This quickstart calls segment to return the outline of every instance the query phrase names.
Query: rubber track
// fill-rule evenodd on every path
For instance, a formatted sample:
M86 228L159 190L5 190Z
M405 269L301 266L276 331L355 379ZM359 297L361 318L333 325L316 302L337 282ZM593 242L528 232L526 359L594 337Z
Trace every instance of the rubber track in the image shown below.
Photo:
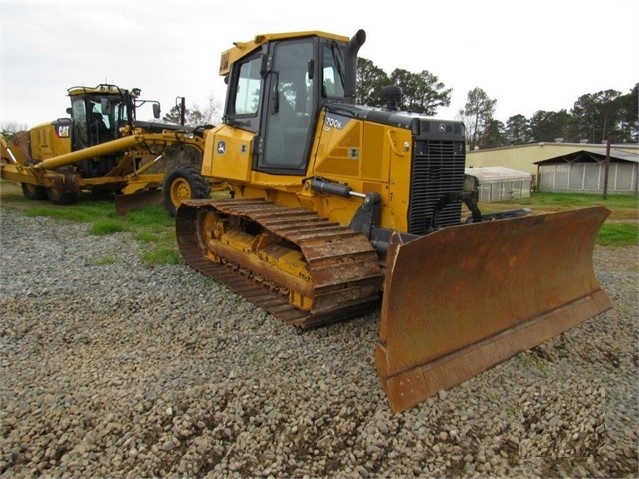
M176 232L179 249L186 263L198 271L224 284L232 290L287 323L303 329L308 329L349 318L364 313L374 304L378 302L382 279L377 254L364 236L350 229L331 222L309 210L276 205L261 199L234 199L212 200L185 200L178 210L176 221ZM315 288L315 304L322 304L318 311L309 312L300 310L288 303L288 295L283 295L264 282L255 280L251 274L232 262L217 263L205 257L205 249L200 240L198 217L201 209L214 209L218 214L241 217L253 221L277 236L298 246L309 265ZM357 296L351 300L339 300L346 290Z

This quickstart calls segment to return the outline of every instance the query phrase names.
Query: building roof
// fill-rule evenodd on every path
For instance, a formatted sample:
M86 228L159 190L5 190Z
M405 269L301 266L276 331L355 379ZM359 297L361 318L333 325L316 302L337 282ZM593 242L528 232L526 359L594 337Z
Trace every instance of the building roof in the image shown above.
M595 147L591 147L576 151L566 154L538 161L533 162L534 165L570 162L601 162L605 160L606 156L606 146L599 148ZM610 157L611 161L626 161L635 163L639 163L639 154L610 148Z

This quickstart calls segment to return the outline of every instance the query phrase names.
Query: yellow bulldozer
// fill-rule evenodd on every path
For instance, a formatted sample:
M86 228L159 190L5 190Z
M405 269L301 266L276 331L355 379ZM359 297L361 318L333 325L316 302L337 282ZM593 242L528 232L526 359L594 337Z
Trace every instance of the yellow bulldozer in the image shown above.
M538 216L525 209L484 216L479 210L471 182L465 176L465 132L463 123L399 112L401 89L387 87L382 109L355 104L357 53L367 37L362 29L351 38L318 31L259 35L222 53L220 68L228 87L222 124L205 132L201 177L228 185L228 198L197 198L183 201L177 210L176 230L179 247L186 263L217 280L289 324L305 329L352 317L381 302L379 335L375 351L376 369L393 411L402 411L564 331L613 306L594 275L592 260L595 238L609 211L601 206Z
M67 89L71 104L67 111L70 116L39 125L21 134L5 134L0 137L0 176L7 180L20 183L25 197L36 200L48 200L56 204L70 204L76 202L83 190L95 195L107 192L117 193L116 208L123 213L141 204L164 202L173 214L182 199L209 195L211 185L205 181L185 183L185 178L199 177L203 149L202 128L184 127L184 116L180 125L140 120L136 118L139 108L146 104L151 106L154 118L160 117L160 103L141 99L139 89L125 90L115 85L101 84L95 87L78 86ZM185 111L183 97L179 110Z

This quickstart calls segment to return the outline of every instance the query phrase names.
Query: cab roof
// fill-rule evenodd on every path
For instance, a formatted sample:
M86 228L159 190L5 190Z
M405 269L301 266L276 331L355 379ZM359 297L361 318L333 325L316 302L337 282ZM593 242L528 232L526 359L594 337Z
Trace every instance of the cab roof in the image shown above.
M253 39L246 42L233 42L234 47L222 53L220 63L219 74L222 76L228 75L230 71L230 67L233 63L247 55L266 42L278 40L314 36L344 42L348 42L349 38L345 36L319 31L302 31L298 32L290 32L282 33L262 34L256 35Z
M101 84L94 87L79 86L75 86L68 89L68 96L87 94L123 93L121 92L125 91L115 85L105 84Z

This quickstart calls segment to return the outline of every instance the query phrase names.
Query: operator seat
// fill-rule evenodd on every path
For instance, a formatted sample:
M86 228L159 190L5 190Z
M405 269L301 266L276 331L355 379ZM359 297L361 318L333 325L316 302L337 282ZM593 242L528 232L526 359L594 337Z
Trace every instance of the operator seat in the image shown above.
M98 143L99 144L115 139L113 132L110 130L104 121L102 114L96 112L92 112L92 118L94 127L97 131Z

